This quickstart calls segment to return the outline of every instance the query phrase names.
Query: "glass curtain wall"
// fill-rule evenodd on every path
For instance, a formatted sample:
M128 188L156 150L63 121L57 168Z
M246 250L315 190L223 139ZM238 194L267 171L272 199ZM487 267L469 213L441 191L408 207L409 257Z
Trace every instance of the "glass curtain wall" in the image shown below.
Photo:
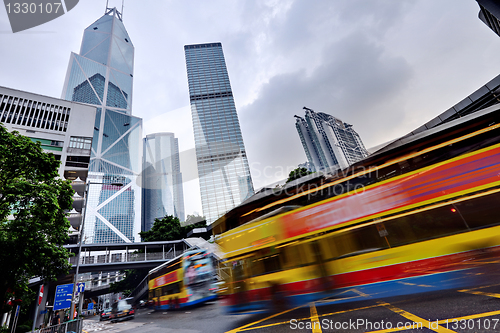
M242 136L224 57L221 43L210 43L206 44L185 45L185 53L192 115L195 139L195 144L203 213L209 223L214 221L223 214L242 202L253 194L253 186Z

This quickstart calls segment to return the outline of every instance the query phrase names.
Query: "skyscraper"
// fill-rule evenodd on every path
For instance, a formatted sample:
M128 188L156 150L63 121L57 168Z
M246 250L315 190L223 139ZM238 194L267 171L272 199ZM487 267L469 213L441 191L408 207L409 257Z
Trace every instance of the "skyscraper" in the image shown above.
M203 213L210 224L223 214L240 203L253 194L253 186L246 154L225 62L221 43L208 43L184 46L186 60L191 108L195 139L195 144Z
M337 118L322 112L314 112L313 110L303 107L306 111L305 119L296 115L296 127L308 160L315 166L316 171L331 169L342 169L362 159L368 155L359 135L352 129L352 125L346 123Z
M180 171L180 166L178 140L173 133L156 133L148 135L144 139L143 160L142 189L142 231L146 231L150 230L154 223L154 218L162 218L167 215L178 217L180 221L184 221L184 205L182 179L182 175Z
M491 29L498 35L500 36L500 3L495 0L475 0L479 3L480 11L478 15L480 20L481 20Z
M104 15L85 29L79 54L71 53L62 98L68 100L90 104L97 107L88 176L90 181L96 183L122 183L122 186L95 184L89 186L84 238L86 243L107 243L140 241L138 234L141 228L141 189L136 183L142 169L142 119L131 115L134 50L132 42L123 24L121 13L115 8L107 8Z

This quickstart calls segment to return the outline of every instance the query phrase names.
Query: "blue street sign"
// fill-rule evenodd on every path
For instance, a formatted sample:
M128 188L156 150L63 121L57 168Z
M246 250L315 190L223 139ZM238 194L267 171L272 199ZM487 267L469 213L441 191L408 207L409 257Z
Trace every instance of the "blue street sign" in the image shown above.
M85 289L85 283L81 282L77 284L77 293L83 293Z
M54 304L53 310L55 311L63 309L70 308L72 300L73 284L71 283L72 284L59 285L56 287L56 291L55 295Z
M87 310L92 310L94 308L94 304L95 303L92 302L88 303L87 308Z

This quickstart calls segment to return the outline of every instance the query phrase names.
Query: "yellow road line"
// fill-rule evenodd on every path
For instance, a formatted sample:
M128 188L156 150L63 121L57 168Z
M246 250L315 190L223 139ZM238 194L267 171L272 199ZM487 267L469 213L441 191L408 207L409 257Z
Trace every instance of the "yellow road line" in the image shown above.
M302 305L297 307L280 312L267 317L262 319L245 325L240 327L226 332L227 333L234 333L242 331L246 328L267 320L278 316L295 310L305 306L306 305Z
M373 305L354 309L345 310L329 313L318 315L318 318L332 315L350 312L372 308L379 307L382 305L377 304ZM252 330L264 328L281 325L286 324L290 324L290 320L286 320L288 321L284 321L270 324L252 327L246 328L239 328L237 332L243 331L247 331ZM308 317L304 318L296 319L296 322L299 322L307 320L311 319L309 318L311 317ZM245 326L247 327L253 325L251 324L247 325ZM230 332L225 332L227 333L232 332L234 331L228 331Z
M486 296L498 298L500 298L500 294L496 293L490 293L478 291L466 290L458 290L458 292L460 292L472 294Z
M317 310L314 303L311 303L310 307L312 330L313 333L322 333L321 324L320 324L317 312Z
M451 332L455 332L439 325L438 323L434 322L430 322L413 314L396 307L388 303L384 303L380 302L381 305L398 314L410 320L414 323L417 323L422 325L422 326L439 333Z

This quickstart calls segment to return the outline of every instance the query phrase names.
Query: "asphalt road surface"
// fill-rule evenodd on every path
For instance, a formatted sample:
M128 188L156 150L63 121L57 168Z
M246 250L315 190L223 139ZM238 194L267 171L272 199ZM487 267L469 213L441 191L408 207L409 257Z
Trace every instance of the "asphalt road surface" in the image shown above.
M219 302L213 302L194 309L162 312L154 312L147 309L140 310L134 319L114 324L108 322L102 323L99 332L171 332L186 333L209 332L253 332L257 333L272 332L420 332L500 332L500 279L499 283L467 289L444 291L370 300L356 301L356 297L346 293L344 299L339 294L336 299L329 299L275 313L269 313L257 315L224 315ZM98 326L97 317L84 320L88 323L93 322ZM353 301L337 303L348 298ZM356 290L350 291L356 295ZM359 297L365 298L366 294ZM89 333L94 330L88 329Z
M439 291L425 292L433 286L413 284L408 281L401 281L401 286L421 290L422 292L404 296L388 297L381 295L368 295L355 288L340 292L330 297L294 308L259 314L229 315L224 313L221 302L212 302L196 308L184 310L155 312L148 309L140 309L134 319L114 324L109 322L99 323L97 316L85 320L84 329L89 333L96 331L107 332L160 332L164 333L231 332L273 333L278 332L371 332L375 333L388 332L500 332L500 271L490 271L482 276L482 283L471 287Z

